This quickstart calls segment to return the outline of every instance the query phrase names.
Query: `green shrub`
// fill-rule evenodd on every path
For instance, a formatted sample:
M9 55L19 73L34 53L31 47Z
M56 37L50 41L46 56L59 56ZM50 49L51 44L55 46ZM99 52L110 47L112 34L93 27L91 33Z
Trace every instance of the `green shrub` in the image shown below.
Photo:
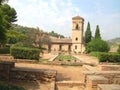
M10 50L11 55L15 57L13 58L20 59L34 59L39 60L39 55L41 50L36 48L32 48L22 47L12 47Z
M0 48L0 54L9 54L10 52L10 47L3 47L5 48Z
M99 61L102 62L120 62L120 54L108 53L101 53L99 56Z
M117 51L120 55L120 44L117 50Z
M97 58L101 55L99 54L105 53L107 52L90 52L90 55L93 56L97 57Z
M107 52L111 49L110 48L107 42L100 39L94 39L86 45L86 50L88 53L91 52Z
M26 90L24 88L13 85L5 83L4 83L0 81L0 90Z

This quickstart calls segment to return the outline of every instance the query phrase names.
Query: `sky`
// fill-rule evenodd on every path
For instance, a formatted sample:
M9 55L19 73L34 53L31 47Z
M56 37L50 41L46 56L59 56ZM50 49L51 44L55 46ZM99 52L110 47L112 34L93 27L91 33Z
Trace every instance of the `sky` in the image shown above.
M24 26L33 27L37 28L38 27L43 30L47 32L54 31L67 37L71 37L72 29L72 17L80 15L78 16L80 16L84 18L84 32L86 31L87 23L90 22L91 29L92 33L92 36L94 36L96 25L99 25L101 35L104 40L112 39L118 37L120 37L120 0L9 0L8 4L12 7L17 11L17 17L18 21L15 23Z

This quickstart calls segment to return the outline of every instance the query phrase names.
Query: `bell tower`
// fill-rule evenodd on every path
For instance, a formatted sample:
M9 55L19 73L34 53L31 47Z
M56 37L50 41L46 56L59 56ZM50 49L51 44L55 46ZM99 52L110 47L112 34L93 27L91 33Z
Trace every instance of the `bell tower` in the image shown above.
M83 37L83 34L84 30L83 32L84 26L84 19L82 17L78 16L74 17L72 19L72 52L77 53L83 53L85 49Z

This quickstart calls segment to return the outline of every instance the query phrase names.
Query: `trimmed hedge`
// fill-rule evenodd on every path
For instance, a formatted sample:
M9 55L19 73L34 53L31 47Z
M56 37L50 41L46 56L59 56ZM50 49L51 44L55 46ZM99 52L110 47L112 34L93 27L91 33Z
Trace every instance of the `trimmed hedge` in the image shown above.
M14 55L14 58L19 59L28 59L39 60L39 55L41 51L40 49L35 48L21 47L13 47L10 49L10 53L13 57Z
M9 54L10 52L10 47L3 47L5 48L0 48L0 54Z
M90 55L93 56L94 56L98 58L99 57L101 53L106 53L104 52L90 52Z
M108 53L101 53L98 58L99 58L99 61L102 62L120 62L120 54Z
M9 84L4 83L0 81L0 90L26 90L22 87L20 87Z

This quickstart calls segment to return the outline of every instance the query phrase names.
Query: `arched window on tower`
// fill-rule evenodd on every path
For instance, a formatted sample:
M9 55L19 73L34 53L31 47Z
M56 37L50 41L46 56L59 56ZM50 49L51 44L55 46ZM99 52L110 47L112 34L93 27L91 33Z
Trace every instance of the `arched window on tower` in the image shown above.
M79 25L77 23L76 28L77 31L79 29Z
M78 41L78 37L77 36L75 40Z

